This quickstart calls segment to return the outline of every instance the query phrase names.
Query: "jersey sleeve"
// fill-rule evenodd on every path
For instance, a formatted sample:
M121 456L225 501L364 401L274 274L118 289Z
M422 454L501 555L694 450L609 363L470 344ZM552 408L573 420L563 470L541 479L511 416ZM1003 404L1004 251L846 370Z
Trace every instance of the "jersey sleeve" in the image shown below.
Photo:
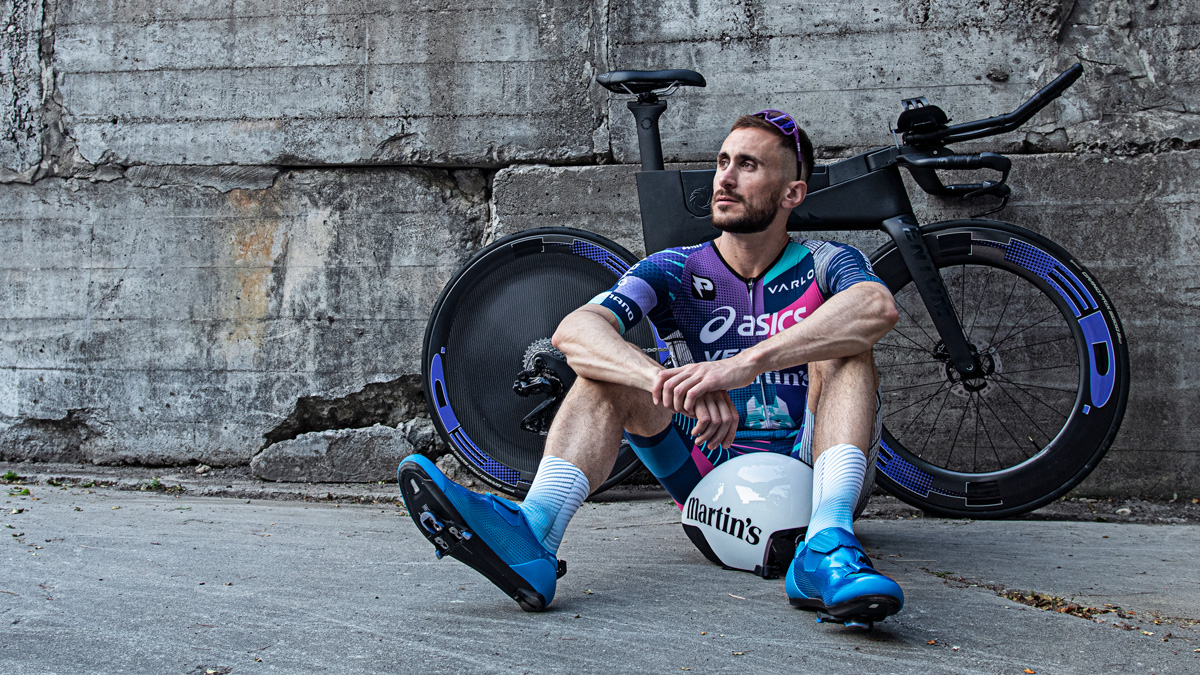
M883 283L875 273L867 257L859 250L851 246L835 242L806 242L810 245L816 244L813 254L814 258L814 269L820 289L827 298L856 284L869 281Z
M679 283L679 270L682 270L683 258L677 251L665 250L644 259L632 267L609 289L592 298L588 304L598 305L607 309L616 317L622 334L636 325L645 317L649 316L653 319L667 310L671 296L671 286Z

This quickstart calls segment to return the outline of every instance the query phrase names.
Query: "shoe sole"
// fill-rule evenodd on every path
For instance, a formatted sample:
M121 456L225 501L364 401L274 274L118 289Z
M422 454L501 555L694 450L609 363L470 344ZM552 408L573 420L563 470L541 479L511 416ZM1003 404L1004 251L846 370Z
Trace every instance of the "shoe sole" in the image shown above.
M827 608L820 599L792 598L788 600L793 607L817 612L818 622L833 622L869 628L873 622L878 621L898 612L903 607L897 598L887 595L878 594L862 596Z
M464 519L432 478L418 465L412 464L401 468L399 475L399 486L410 516L423 536L435 546L439 556L448 555L477 571L519 604L525 612L542 612L546 607L545 598L507 564L478 536L474 535Z

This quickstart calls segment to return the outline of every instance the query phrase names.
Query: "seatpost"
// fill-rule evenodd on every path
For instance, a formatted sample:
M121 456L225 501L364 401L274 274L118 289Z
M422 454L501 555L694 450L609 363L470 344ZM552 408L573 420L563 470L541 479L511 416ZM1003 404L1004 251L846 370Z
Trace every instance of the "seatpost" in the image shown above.
M636 120L642 171L661 171L664 167L658 120L667 107L667 103L651 93L640 97L635 101L631 101L627 104L629 109L633 114Z

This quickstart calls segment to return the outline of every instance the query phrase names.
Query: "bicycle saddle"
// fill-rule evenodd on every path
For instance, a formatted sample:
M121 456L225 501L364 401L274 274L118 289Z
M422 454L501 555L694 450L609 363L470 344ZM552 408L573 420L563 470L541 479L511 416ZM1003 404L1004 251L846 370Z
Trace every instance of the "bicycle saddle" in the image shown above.
M706 82L703 76L695 71L682 69L652 71L624 70L606 72L597 76L596 81L607 89L616 93L631 94L637 95L676 86L689 86L706 87Z

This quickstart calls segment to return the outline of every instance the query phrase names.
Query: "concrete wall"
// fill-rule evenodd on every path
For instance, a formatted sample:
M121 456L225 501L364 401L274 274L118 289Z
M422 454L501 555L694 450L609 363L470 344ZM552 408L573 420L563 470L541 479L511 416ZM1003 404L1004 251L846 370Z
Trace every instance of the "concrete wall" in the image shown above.
M287 0L187 3L158 0L14 0L0 7L0 305L0 458L160 464L246 464L262 450L303 436L383 425L416 448L430 443L419 429L419 352L424 322L438 291L462 260L500 234L540 225L575 225L607 233L637 250L636 145L625 104L589 82L596 73L615 68L693 68L707 76L709 88L681 92L662 121L669 161L708 161L735 114L773 106L793 111L806 125L825 159L888 143L899 98L926 94L959 121L1007 111L1071 63L1084 62L1086 77L1028 126L985 147L1017 154L1012 205L996 216L1040 230L1069 248L1102 279L1123 314L1133 352L1134 396L1118 445L1083 489L1087 492L1200 493L1191 414L1197 410L1195 251L1200 134L1196 113L1200 10L1191 5L1083 0L936 1L812 3L795 0L443 2L298 3ZM922 198L921 215L967 214L972 209Z

